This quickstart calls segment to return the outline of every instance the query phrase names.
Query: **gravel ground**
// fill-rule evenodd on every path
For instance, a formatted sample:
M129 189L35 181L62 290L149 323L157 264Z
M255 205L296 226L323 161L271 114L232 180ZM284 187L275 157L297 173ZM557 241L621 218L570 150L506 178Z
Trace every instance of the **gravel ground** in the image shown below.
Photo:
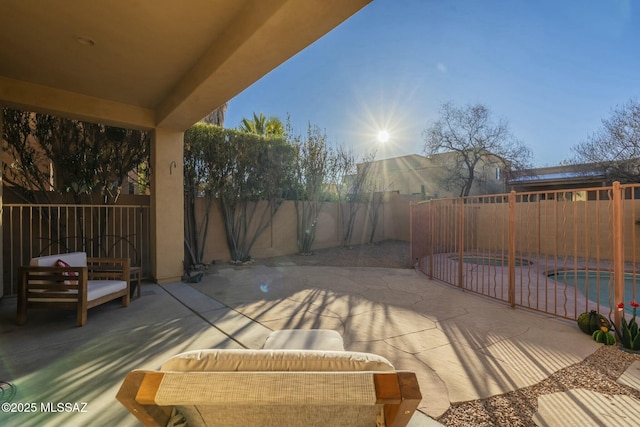
M447 427L492 427L496 426L531 427L535 426L532 417L537 410L537 398L542 395L579 388L587 389L609 395L628 395L640 399L640 391L616 383L617 378L636 360L640 360L640 356L624 352L614 346L604 346L581 362L561 370L536 385L489 398L454 404L438 421ZM254 264L272 266L290 263L297 265L322 266L351 266L401 268L409 268L409 246L407 242L393 241L384 241L377 244L317 250L313 255L305 256L294 255L254 260Z
M454 404L438 421L446 426L453 427L491 427L495 426L532 427L537 425L531 420L537 409L537 400L539 396L547 394L581 388L590 390L609 395L624 395L633 396L640 400L640 391L616 383L617 378L636 360L640 360L640 355L635 355L624 352L614 346L603 346L593 354L581 362L561 370L538 384L508 393L484 399Z

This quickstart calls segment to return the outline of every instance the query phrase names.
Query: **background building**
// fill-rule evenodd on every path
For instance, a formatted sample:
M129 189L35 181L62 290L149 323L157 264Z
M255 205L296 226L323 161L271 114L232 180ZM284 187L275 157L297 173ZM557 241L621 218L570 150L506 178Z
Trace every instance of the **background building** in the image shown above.
M451 178L451 169L460 168L457 175L462 176L467 175L463 168L454 164L454 153L444 153L428 157L416 154L373 161L370 167L367 188L377 191L397 191L401 195L407 195L418 196L424 199L447 198L460 196L461 187L460 183ZM502 164L497 160L489 162L480 162L475 170L475 176L470 195L493 194L502 193L506 190ZM358 173L363 173L364 163L358 165Z

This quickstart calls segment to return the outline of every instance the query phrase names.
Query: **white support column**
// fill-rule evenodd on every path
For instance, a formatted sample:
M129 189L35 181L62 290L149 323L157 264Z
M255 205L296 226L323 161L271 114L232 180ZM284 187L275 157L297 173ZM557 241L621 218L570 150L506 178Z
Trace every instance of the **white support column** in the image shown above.
M159 283L171 282L180 280L183 272L184 246L184 209L183 160L184 132L156 128L152 134L151 143L151 266L153 278Z

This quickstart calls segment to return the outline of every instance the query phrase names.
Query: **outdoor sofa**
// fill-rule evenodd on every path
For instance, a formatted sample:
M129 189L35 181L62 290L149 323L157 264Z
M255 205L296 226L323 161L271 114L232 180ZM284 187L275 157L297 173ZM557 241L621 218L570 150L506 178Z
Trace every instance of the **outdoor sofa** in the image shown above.
M123 306L128 307L130 300L130 260L125 258L88 258L85 252L68 253L32 258L29 266L19 267L19 277L17 311L17 324L22 325L27 322L27 310L37 308L76 310L77 326L85 326L88 309L118 298L122 299Z
M406 426L422 398L415 374L411 372L397 371L387 359L374 354L344 351L341 337L337 332L326 330L284 330L274 332L268 337L262 350L220 349L190 351L174 356L164 363L159 371L137 370L128 374L117 395L117 399L145 426L187 425L191 427L206 426L368 426Z

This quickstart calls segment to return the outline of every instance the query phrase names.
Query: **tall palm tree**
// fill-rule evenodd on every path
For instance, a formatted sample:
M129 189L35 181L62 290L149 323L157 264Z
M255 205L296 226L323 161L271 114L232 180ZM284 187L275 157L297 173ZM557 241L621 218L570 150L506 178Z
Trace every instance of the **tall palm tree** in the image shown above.
M259 135L273 137L279 137L284 135L284 127L282 121L276 116L265 117L262 112L258 115L253 112L253 119L243 118L238 128L240 131L257 134Z

